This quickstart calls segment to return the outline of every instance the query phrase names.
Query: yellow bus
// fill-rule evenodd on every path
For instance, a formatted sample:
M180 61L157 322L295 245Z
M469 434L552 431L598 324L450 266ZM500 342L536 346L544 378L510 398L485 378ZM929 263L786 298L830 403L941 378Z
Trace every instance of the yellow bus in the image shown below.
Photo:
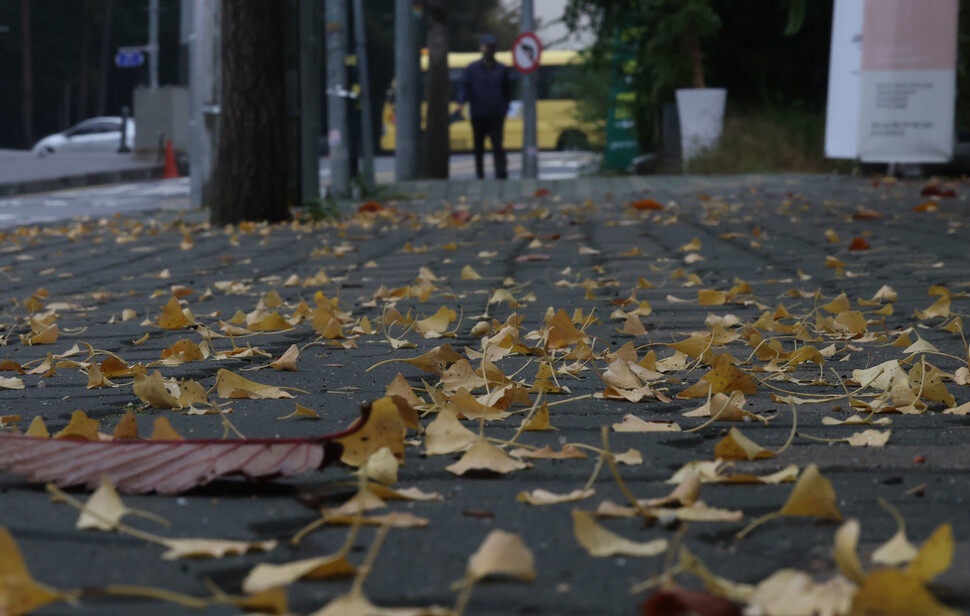
M590 145L602 142L602 127L581 123L577 118L574 96L575 81L570 74L570 64L578 61L578 52L570 50L548 50L542 52L540 67L536 71L538 78L537 122L537 143L541 150L572 150L589 149ZM522 106L519 94L522 80L514 78L519 74L514 69L510 52L496 52L496 59L513 72L513 96L506 119L504 130L504 149L515 150L522 148L523 132ZM459 80L463 69L472 62L481 58L480 52L455 52L447 54L451 88L452 110L457 109L456 101ZM396 142L396 130L393 87L387 94L382 114L382 133L380 143L382 151L394 151ZM464 120L453 122L450 126L450 148L452 152L471 151L473 144L471 124L466 107ZM428 57L423 52L421 58L422 79L428 65ZM422 103L422 126L426 115L426 104ZM490 149L491 144L487 142L486 148Z

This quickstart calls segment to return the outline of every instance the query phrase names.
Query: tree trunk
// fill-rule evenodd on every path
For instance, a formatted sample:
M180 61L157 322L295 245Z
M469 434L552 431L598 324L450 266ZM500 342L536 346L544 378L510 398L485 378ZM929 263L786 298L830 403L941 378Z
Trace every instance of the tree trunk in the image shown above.
M706 88L704 76L703 57L700 38L695 25L692 20L683 32L681 42L683 51L690 61L692 76L692 88Z
M424 139L422 177L447 179L449 174L449 108L451 95L447 59L448 50L447 5L446 0L427 0L426 5L428 18L427 41L429 64L427 75L427 88L426 92L427 112Z
M100 65L98 77L99 86L97 106L97 116L104 116L106 112L108 74L110 57L113 4L113 0L105 0L103 31L102 33Z
M87 115L89 69L88 64L88 50L90 43L91 28L89 15L90 11L90 0L85 0L82 10L82 36L80 54L80 76L77 115L77 120L83 120Z
M284 3L247 0L222 0L222 89L221 118L216 175L216 194L210 217L212 222L219 225L251 220L281 221L289 218L286 181L287 159L284 136L286 128L284 61Z
M34 141L33 124L33 86L32 63L31 18L31 0L21 0L21 43L22 65L22 99L21 103L22 123L24 138L28 147L33 145Z

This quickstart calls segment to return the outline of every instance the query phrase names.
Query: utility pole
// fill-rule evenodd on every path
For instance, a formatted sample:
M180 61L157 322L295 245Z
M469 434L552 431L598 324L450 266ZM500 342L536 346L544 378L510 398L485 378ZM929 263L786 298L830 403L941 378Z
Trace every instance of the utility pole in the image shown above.
M300 201L306 203L318 199L320 194L319 178L320 156L319 151L321 94L319 84L320 63L319 24L316 0L300 0L298 8L299 51L300 121L299 173Z
M420 89L420 68L417 41L417 17L414 13L413 0L395 0L395 105L396 127L395 176L397 181L413 180L418 177L420 161L419 155L420 109L421 94Z
M360 172L365 189L369 193L375 189L374 155L374 140L371 107L371 99L366 44L363 0L353 0L353 6L358 78L360 89L360 95L358 100L361 110L361 134L362 140Z
M533 71L522 76L523 145L522 156L522 179L537 179L538 171L537 122L536 104L538 91L538 71ZM520 32L533 32L535 28L533 0L522 0L521 9L521 23Z
M347 0L326 0L327 83L328 117L328 142L330 166L330 183L328 195L337 198L345 198L350 196L350 164L347 140L349 139L347 101L350 94L347 88L347 71L346 64L348 40L347 23L348 9Z
M193 7L189 73L190 97L190 202L193 208L209 207L214 202L213 173L217 163L215 159L217 151L221 93L221 0L209 0L196 3Z
M158 88L158 75L159 35L159 0L149 0L149 65L150 87L154 89Z

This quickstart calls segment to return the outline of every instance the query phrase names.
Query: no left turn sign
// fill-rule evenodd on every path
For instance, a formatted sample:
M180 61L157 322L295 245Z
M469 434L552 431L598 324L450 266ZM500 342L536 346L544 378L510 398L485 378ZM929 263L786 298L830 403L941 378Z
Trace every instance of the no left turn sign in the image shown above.
M512 56L515 67L519 72L525 74L533 72L538 68L540 61L542 46L537 36L532 32L523 32L516 39L512 47Z

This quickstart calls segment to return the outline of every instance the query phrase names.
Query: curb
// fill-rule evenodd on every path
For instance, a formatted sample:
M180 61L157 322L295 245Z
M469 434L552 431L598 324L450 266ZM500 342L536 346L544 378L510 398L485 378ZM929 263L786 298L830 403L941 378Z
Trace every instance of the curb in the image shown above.
M156 166L110 171L105 171L43 179L0 184L0 197L10 197L24 194L50 192L64 189L147 180L158 179L162 177L164 168L161 164Z

